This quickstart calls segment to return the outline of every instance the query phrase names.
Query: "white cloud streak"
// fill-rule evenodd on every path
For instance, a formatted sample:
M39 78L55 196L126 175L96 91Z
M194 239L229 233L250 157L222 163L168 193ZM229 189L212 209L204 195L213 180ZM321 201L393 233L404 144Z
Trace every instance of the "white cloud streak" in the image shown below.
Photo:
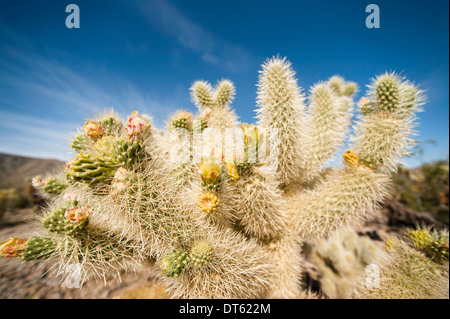
M199 54L202 59L206 62L213 65L225 68L231 72L238 73L246 69L253 58L249 53L242 48L226 41L211 32L207 31L199 24L191 20L166 0L136 0L139 9L151 26L163 34L171 37L179 43L183 47Z
M0 152L36 157L57 158L65 160L69 158L67 139L71 131L75 131L86 119L111 107L125 118L134 109L144 113L152 114L156 120L154 125L161 127L165 118L177 107L175 97L165 100L138 89L132 82L94 67L88 72L83 72L53 59L48 58L36 53L28 52L19 49L27 46L23 37L15 37L10 31L6 33L0 30L0 37L6 40L0 46ZM70 57L66 54L65 58Z

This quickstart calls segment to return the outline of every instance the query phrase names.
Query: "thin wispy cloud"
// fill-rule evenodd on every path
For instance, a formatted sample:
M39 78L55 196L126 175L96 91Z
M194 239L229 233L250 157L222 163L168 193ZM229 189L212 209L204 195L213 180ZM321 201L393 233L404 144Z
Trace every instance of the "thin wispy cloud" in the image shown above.
M128 115L134 109L153 115L156 127L162 127L164 119L174 110L177 105L174 97L163 99L153 96L147 92L143 92L130 81L109 72L93 67L90 74L66 65L54 58L50 58L37 53L26 52L18 48L24 47L24 43L17 43L18 39L25 41L23 37L18 36L17 38L5 37L10 43L6 41L0 45L0 117L0 152L39 157L54 157L67 160L70 156L67 140L69 132L74 131L89 117L102 112L106 109L113 108L123 117Z
M97 73L98 82L102 82L101 86L94 80L79 72L56 61L37 55L26 54L8 47L2 49L3 55L10 57L10 61L0 60L0 82L2 86L15 88L27 95L41 97L50 102L46 107L54 107L69 112L83 114L101 111L106 108L113 107L120 112L129 112L129 107L136 107L153 112L165 109L167 105L162 105L148 94L142 92L134 86L131 82L116 75L101 71Z
M74 122L39 118L11 111L0 110L0 118L2 118L0 125L1 143L0 152L23 155L34 157L51 158L68 159L72 153L69 149L68 134L74 127Z
M253 60L251 54L239 46L228 42L224 40L219 36L208 31L198 23L191 20L174 6L166 0L135 0L140 11L145 17L149 24L163 34L171 37L176 41L184 48L196 53L207 63L225 68L235 73L245 70L249 62Z

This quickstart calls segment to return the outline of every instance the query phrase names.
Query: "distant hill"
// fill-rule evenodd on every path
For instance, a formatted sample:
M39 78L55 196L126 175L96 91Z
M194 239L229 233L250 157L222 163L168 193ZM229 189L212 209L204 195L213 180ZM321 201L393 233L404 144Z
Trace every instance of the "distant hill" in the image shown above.
M54 159L46 159L34 158L12 155L0 153L0 187L10 187L8 186L16 187L25 184L27 180L37 175L43 175L47 173L51 173L60 169L65 164L62 161Z

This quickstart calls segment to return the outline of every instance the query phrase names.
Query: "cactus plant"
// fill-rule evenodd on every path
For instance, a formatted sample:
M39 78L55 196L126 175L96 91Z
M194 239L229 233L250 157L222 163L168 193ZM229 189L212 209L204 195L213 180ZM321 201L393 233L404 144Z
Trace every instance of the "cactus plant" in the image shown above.
M343 228L336 232L326 239L321 238L307 245L305 251L314 265L319 268L320 276L320 287L322 292L327 296L333 298L349 298L352 296L354 287L358 285L364 278L364 273L367 266L377 262L377 258L381 253L373 242L366 237L360 238L353 229Z
M196 81L191 88L192 99L200 113L194 116L182 110L169 119L166 132L162 135L155 131L148 119L135 111L122 123L116 114L108 113L87 121L71 145L79 153L67 164L66 175L70 185L59 194L51 197L42 221L46 229L42 234L19 244L14 256L26 259L56 257L60 273L67 273L74 263L83 269L83 279L104 277L123 269L134 270L151 265L156 266L158 275L175 298L292 298L310 295L301 290L301 243L312 238L325 238L341 228L359 225L376 211L379 202L387 195L390 174L413 143L411 137L415 115L423 101L422 92L410 82L390 72L375 78L366 97L359 102L361 112L353 139L354 147L343 154L343 168L323 170L325 164L345 141L354 107L353 97L357 89L356 84L335 76L314 86L308 100L298 85L291 64L285 59L275 57L265 62L259 77L257 97L257 126L239 123L231 104L236 90L230 80L221 80L214 89L207 81Z
M449 270L448 261L440 260L436 260L433 256L429 257L418 244L417 238L422 237L423 233L427 230L419 228L418 230L409 232L404 238L398 237L391 238L386 241L387 254L383 255L379 263L380 267L380 274L379 287L368 289L362 285L355 287L357 291L355 295L360 298L381 299L405 298L412 299L449 299Z
M417 229L409 232L410 238L414 245L418 250L422 251L430 258L435 261L439 263L444 263L449 261L449 234L447 230L443 230L439 232L426 229Z

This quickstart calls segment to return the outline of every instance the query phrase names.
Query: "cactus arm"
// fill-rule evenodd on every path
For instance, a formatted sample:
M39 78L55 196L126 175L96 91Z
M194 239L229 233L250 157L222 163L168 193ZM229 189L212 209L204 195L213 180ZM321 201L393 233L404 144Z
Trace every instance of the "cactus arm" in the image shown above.
M339 148L343 144L351 122L350 120L354 103L351 97L343 95L341 92L345 83L343 79L339 77L334 77L327 83L321 83L314 86L311 91L310 104L308 110L308 119L307 131L303 134L308 140L308 146L305 150L304 154L304 181L310 181L317 177L323 167L331 158Z
M304 148L304 139L302 134L305 123L305 112L304 97L298 85L290 63L286 59L275 58L265 61L259 79L257 97L257 110L258 126L265 130L276 129L278 132L279 148L278 167L277 169L281 183L288 184L299 178L302 173L301 164L301 160Z
M379 202L388 195L386 186L389 182L389 178L386 175L374 172L364 167L350 167L343 170L335 170L313 190L307 190L293 198L289 202L288 210L294 213L294 229L304 237L313 236L323 236L334 230L346 225L351 225L356 226L364 221L375 213Z
M197 81L190 87L192 102L197 106L199 110L202 110L208 108L213 108L214 106L214 99L211 86L208 82L204 81Z
M353 141L355 145L354 149L363 163L374 169L388 173L395 171L401 162L401 157L409 155L409 150L414 144L414 140L410 137L414 135L414 128L415 112L420 111L420 107L423 103L424 99L423 92L406 80L393 73L386 73L374 79L369 87L368 98L366 102L361 105L362 116L360 117L356 132Z
M295 228L304 235L309 235L314 233L323 234L344 224L354 225L360 223L374 212L378 203L382 201L388 193L389 177L387 173L393 171L399 161L399 156L407 154L407 149L413 144L410 136L412 132L411 124L418 107L423 100L422 93L408 82L404 81L394 74L386 74L377 78L369 89L370 102L366 102L363 109L363 117L356 130L355 145L355 153L343 153L347 163L345 170L337 170L331 174L315 189L300 195L295 209L297 218Z

